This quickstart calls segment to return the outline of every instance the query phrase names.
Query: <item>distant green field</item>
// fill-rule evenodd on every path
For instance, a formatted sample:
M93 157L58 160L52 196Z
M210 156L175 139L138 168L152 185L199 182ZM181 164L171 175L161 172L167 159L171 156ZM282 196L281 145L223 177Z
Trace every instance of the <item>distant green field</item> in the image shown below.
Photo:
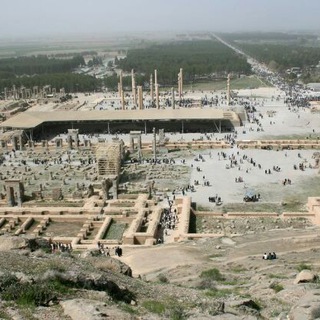
M271 85L262 81L261 79L255 76L249 76L241 78L231 80L230 84L231 90L248 89L252 89L260 87L270 87ZM192 85L187 85L183 87L187 90L206 90L204 91L213 90L226 90L227 88L227 82L225 81L212 81L210 82L196 83Z

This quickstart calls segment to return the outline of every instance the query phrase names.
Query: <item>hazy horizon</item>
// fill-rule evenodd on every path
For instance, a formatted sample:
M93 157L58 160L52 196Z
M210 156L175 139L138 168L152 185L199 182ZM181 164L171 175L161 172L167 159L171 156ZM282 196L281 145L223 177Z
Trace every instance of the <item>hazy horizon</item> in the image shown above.
M76 35L88 36L94 34L98 36L105 35L138 33L147 32L151 33L212 31L213 32L268 31L319 31L318 13L320 12L320 0L314 0L226 0L198 0L197 2L189 0L167 0L122 0L122 2L97 0L92 1L84 0L32 0L28 1L22 0L11 1L7 0L2 0L0 19L0 39L42 37L50 35L65 37Z

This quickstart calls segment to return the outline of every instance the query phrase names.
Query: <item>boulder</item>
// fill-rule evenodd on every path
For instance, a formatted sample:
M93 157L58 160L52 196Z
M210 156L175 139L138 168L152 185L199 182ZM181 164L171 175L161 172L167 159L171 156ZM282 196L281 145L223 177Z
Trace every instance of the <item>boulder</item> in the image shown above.
M54 280L56 279L68 284L77 288L83 288L89 290L105 291L112 299L118 301L122 301L126 303L131 303L132 300L134 300L134 295L128 289L124 288L120 288L114 281L110 280L107 274L103 273L88 273L80 272L75 270L71 271L61 272L53 270L49 270L39 277L40 280L45 281Z
M23 237L17 237L2 235L4 236L0 236L0 251L7 251L12 250L25 248L27 245L28 241L29 240Z
M308 282L312 282L316 280L316 275L309 270L302 270L296 277L294 281L294 284L296 284Z
M83 258L94 257L101 256L102 254L100 250L101 249L95 248L91 248L93 249L89 249L83 252L80 257Z
M132 270L128 265L117 259L110 257L106 257L106 262L109 262L112 266L113 271L126 275L130 277L132 277Z
M319 319L320 317L320 310L319 299L320 291L319 289L315 289L308 292L300 299L296 305L292 307L289 313L289 319L292 320L310 320Z
M60 304L62 307L65 315L68 315L71 319L76 320L99 320L103 319L114 320L128 320L132 319L131 315L127 313L121 311L121 310L101 302L95 300L83 299L71 299L73 300L68 300L60 302Z

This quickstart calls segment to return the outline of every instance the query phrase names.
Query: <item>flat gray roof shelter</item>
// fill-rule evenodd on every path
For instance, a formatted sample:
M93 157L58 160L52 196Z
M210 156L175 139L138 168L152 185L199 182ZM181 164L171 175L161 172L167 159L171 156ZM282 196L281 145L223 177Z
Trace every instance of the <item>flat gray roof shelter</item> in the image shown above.
M204 120L228 120L235 126L240 126L240 121L239 117L235 112L219 109L209 109L192 108L188 109L169 109L159 110L155 109L133 110L107 111L98 110L94 111L64 111L42 112L32 112L27 111L19 114L1 123L0 127L8 129L33 129L45 123L64 122L111 121L155 121Z

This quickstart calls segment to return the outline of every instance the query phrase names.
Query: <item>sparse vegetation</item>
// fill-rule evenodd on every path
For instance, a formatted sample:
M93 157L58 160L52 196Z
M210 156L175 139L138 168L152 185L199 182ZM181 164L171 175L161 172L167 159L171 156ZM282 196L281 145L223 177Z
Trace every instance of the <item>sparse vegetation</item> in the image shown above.
M232 294L234 291L231 289L221 289L213 288L211 289L206 291L206 296L214 298L220 298L225 297Z
M314 308L311 313L311 317L312 319L316 319L320 318L320 306L319 306L315 308Z
M158 278L158 280L162 283L168 283L169 281L167 277L163 274L159 274L157 278Z
M200 277L203 278L212 280L217 281L221 281L226 280L217 268L213 268L208 270L202 271Z
M286 279L287 277L288 276L276 274L268 274L268 277L271 279Z
M120 241L124 232L127 227L127 224L125 223L115 222L117 221L113 220L112 221L104 237L104 239L115 239Z
M237 273L241 273L247 271L248 269L241 265L237 265L239 266L234 266L231 268L230 269L231 272Z
M142 303L142 306L149 311L153 313L159 314L159 315L164 313L165 309L165 305L162 303L158 301L154 300L147 300Z
M309 265L304 263L300 263L296 268L299 272L303 270L312 270L312 267Z
M277 293L284 289L283 285L282 285L277 282L274 282L270 284L269 288L272 289Z
M0 319L3 320L11 320L12 318L7 314L9 313L4 312L6 311L0 310Z
M1 299L9 301L15 301L18 305L29 306L47 306L51 301L55 301L62 294L67 294L68 290L67 287L57 280L33 283L21 283L18 279L14 280L11 278L2 288L1 295Z

